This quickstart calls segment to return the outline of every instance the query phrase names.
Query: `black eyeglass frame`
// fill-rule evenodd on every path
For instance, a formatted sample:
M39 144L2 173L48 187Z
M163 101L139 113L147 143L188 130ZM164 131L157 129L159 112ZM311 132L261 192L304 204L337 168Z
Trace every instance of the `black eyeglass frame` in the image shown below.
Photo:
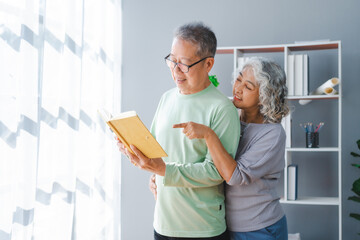
M188 73L191 67L195 65L208 58L214 58L214 56L209 56L205 57L194 63L190 65L185 64L181 63L178 63L173 61L169 59L169 56L172 54L167 55L165 58L164 57L166 63L166 61L169 61L175 64L172 70L174 70L178 64L180 64L185 66L189 69L186 72L182 71L180 67L179 66L180 71L184 73Z

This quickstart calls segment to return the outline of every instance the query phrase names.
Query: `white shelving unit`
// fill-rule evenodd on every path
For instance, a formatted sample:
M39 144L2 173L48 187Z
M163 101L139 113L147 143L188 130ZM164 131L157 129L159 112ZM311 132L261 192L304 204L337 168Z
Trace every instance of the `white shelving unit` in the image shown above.
M341 41L328 41L324 42L314 42L295 44L264 45L260 46L246 46L224 47L219 47L216 54L233 54L233 65L234 73L238 68L238 58L245 56L248 54L254 55L258 55L270 53L278 53L283 54L284 68L286 73L288 58L288 56L296 53L297 52L309 52L317 50L328 50L333 49L337 51L337 62L338 67L337 71L340 82L337 95L317 95L295 96L288 96L288 101L307 100L319 101L329 99L337 100L337 106L338 118L337 122L338 136L337 146L333 147L308 148L296 147L287 147L285 150L285 159L284 180L283 198L280 202L284 204L301 205L333 206L338 208L338 225L339 239L342 240L342 201L341 195L342 191L341 186L342 186L341 159L341 118L342 94L341 51ZM316 196L304 197L300 196L297 200L287 200L287 187L287 166L292 163L292 155L296 152L303 154L306 152L318 152L319 154L328 152L337 153L337 160L338 174L337 178L338 188L338 196L334 197L320 197ZM287 136L291 136L291 127L286 132ZM313 80L309 78L308 81L310 82ZM238 76L234 75L234 79ZM304 159L304 161L308 161L308 159Z

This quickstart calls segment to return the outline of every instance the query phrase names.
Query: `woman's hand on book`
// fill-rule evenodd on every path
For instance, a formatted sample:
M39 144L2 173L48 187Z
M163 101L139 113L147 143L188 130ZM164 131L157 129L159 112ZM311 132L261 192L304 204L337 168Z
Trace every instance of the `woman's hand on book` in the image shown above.
M141 169L146 170L161 176L165 176L166 165L162 159L163 158L154 158L150 159L143 155L144 154L133 145L130 145L131 150L135 153L131 153L128 149L125 149L125 153L129 158L132 163L137 166Z

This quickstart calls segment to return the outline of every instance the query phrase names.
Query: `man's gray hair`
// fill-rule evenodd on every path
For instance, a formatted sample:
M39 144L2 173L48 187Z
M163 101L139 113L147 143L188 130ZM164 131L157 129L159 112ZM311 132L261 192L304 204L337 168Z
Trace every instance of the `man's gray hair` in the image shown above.
M217 45L217 40L215 35L213 31L208 27L201 22L192 22L181 26L176 29L174 33L174 38L182 39L183 40L188 41L196 45L197 45L197 51L196 55L200 57L215 56Z

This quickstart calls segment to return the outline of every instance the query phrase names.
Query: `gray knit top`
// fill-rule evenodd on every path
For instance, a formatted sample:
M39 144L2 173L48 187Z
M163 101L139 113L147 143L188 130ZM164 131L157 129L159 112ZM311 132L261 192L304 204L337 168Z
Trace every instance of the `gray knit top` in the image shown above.
M235 159L237 162L237 166L230 180L226 186L226 218L229 231L241 232L254 231L272 225L283 217L284 213L279 201L279 197L276 190L276 186L284 168L285 163L284 158L286 134L281 124L258 124L241 122L241 137Z

